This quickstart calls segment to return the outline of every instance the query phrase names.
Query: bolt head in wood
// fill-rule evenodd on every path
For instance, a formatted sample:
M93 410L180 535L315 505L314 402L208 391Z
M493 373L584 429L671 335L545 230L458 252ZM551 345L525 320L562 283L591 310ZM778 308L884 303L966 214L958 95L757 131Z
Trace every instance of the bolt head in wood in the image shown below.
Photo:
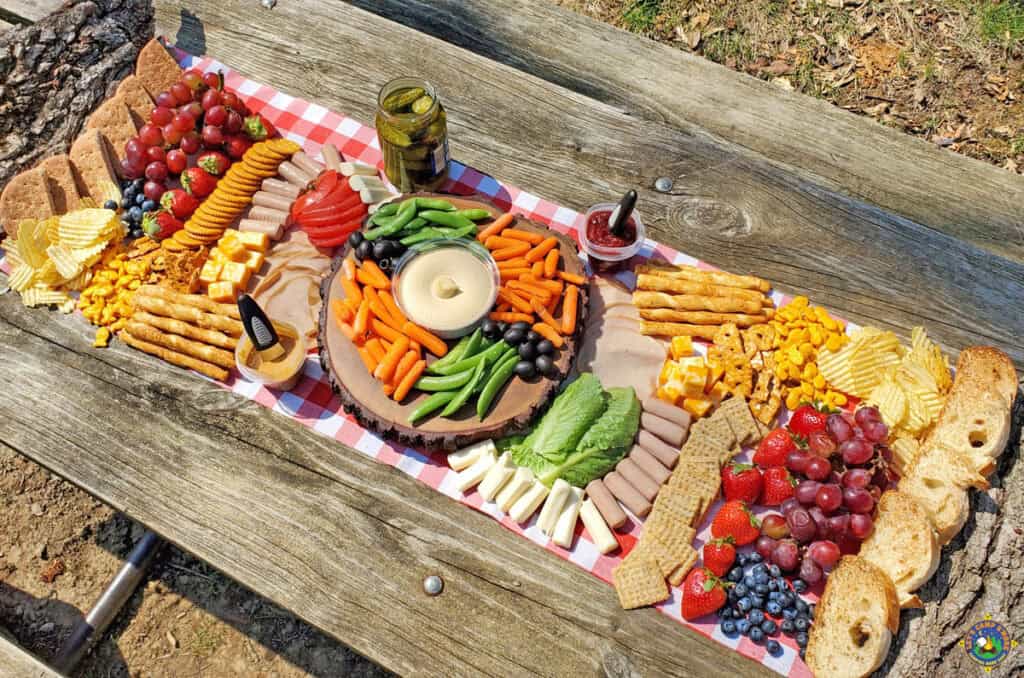
M431 596L439 595L443 591L444 585L444 581L440 576L434 575L429 575L423 581L423 588L426 593Z
M655 182L655 189L660 192L667 192L671 190L673 186L673 182L671 178L667 177L658 177Z

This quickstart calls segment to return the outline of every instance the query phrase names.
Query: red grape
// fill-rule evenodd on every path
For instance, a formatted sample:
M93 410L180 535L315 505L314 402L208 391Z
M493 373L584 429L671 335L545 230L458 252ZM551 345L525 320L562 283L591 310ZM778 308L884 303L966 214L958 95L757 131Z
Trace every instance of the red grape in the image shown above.
M199 89L203 86L202 73L199 69L189 69L181 76L181 82L194 91Z
M834 512L842 504L843 494L839 487L833 484L827 484L821 486L818 490L815 497L815 502L821 510L830 513Z
M850 517L849 530L850 534L857 539L862 540L868 537L873 529L873 520L868 514L852 514Z
M131 159L143 158L147 150L145 145L136 137L131 139L126 143L124 148L126 156Z
M220 126L224 125L228 116L228 110L219 104L218 104L206 110L206 114L204 121L207 125ZM216 90L211 90L206 93L209 94L217 94Z
M150 162L157 161L164 162L166 157L166 152L162 146L152 146L146 150L146 159Z
M779 510L783 515L788 517L788 515L791 511L795 509L800 508L800 504L794 497L789 497L780 504Z
M765 516L761 522L761 530L762 534L773 539L780 539L789 535L789 529L785 518L781 515L772 513Z
M866 406L857 410L855 414L855 423L863 429L869 422L881 421L881 416L879 410L873 406Z
M173 123L163 126L162 132L165 142L170 145L173 146L177 145L181 140L183 133L174 127Z
M842 477L842 483L844 487L851 488L865 488L871 483L872 475L870 471L863 469L850 469L845 472Z
M830 538L834 540L840 540L846 536L849 528L850 514L844 513L828 517L828 530Z
M193 130L195 127L195 120L192 115L185 111L181 111L176 114L172 122L173 127L183 133Z
M820 581L823 577L823 573L820 567L809 557L805 557L800 564L799 577L812 586Z
M202 99L202 106L204 110L209 111L214 108L221 105L222 99L222 95L220 90L214 89L211 88L204 93ZM219 123L210 123L214 125Z
M775 539L768 536L762 536L757 539L755 546L755 550L766 560L770 557L775 547L776 543Z
M145 124L139 131L139 139L143 145L148 147L153 146L161 146L164 142L164 137L161 131L161 128L154 124Z
M192 101L193 95L193 91L187 85L182 82L177 82L171 86L169 90L171 95L173 96L179 105Z
M873 447L870 443L855 438L847 441L841 444L839 450L844 462L849 465L855 465L867 463L873 457Z
M772 554L772 562L778 566L781 570L788 571L793 571L797 566L799 558L799 550L797 544L792 540L787 539L779 542L776 546Z
M829 568L835 565L838 561L841 554L838 545L831 541L825 540L813 542L807 549L807 555L818 565L823 568Z
M180 146L181 150L190 155L199 152L201 145L201 138L198 132L194 130L186 133L180 138Z
M879 485L873 484L868 487L867 490L872 497L876 503L880 498L882 489Z
M797 473L803 473L806 469L807 462L811 459L810 455L806 452L802 450L796 450L787 454L786 467L791 471Z
M870 513L874 505L874 500L869 492L865 489L848 487L843 492L843 505L853 513Z
M241 102L238 96L234 92L224 91L222 98L222 104L228 108L238 111L241 107Z
M166 162L169 172L175 174L179 174L185 170L187 166L187 154L182 150L176 149L166 153Z
M841 443L852 438L854 434L853 429L843 416L839 414L830 414L827 420L826 427L829 434L837 443Z
M884 442L888 436L888 429L887 425L880 421L875 422L870 422L863 427L863 430L865 439L871 442L878 443Z
M804 505L810 505L814 503L817 492L820 487L820 482L813 480L804 480L797 485L794 495L799 502Z
M172 120L175 112L170 108L158 106L151 111L150 122L161 127L169 124Z
M814 522L816 530L817 539L826 539L829 535L829 530L828 519L823 511L817 506L812 506L808 509L808 513Z
M836 450L836 444L826 431L813 431L808 438L808 446L810 450L814 455L825 458L831 455Z
M224 136L220 128L212 125L207 125L203 127L202 134L203 145L208 148L217 148L223 145L224 141Z
M228 112L227 118L224 126L226 131L230 134L235 134L241 130L244 120L240 113L233 110Z
M179 112L186 112L193 117L194 120L199 120L204 112L199 102L192 102L179 108Z
M165 191L165 187L163 183L151 180L144 183L143 192L147 199L153 200L158 202Z
M805 474L809 479L821 481L828 477L831 472L831 465L827 459L815 457L810 460L807 465L805 470Z
M155 100L156 106L171 109L176 107L178 103L173 95L169 92L164 91L158 94Z
M126 157L120 160L120 165L122 172L126 178L133 179L141 177L144 170L144 165L140 158L132 158Z
M222 86L221 84L220 77L217 73L213 72L208 72L202 75L203 82L209 87L214 89L218 89Z
M157 182L162 182L167 178L168 172L168 168L164 162L155 161L150 163L146 166L145 175L147 179Z
M801 508L797 508L790 512L787 517L787 523L790 529L791 535L800 542L803 543L810 541L816 537L817 531L817 527L807 510Z

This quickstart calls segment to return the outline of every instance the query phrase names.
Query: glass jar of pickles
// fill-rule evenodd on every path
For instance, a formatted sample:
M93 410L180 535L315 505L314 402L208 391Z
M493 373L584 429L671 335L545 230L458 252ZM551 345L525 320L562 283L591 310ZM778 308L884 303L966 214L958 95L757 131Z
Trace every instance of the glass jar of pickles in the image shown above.
M418 190L436 190L448 177L449 155L446 113L433 86L425 80L409 77L393 79L383 86L378 95L375 123L384 160L385 172L391 183L403 192Z

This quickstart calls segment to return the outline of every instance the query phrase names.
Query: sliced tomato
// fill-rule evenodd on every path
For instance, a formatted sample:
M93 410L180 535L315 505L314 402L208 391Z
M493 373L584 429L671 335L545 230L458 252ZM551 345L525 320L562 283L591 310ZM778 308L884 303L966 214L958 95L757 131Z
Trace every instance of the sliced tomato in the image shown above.
M361 226L361 222L357 221L351 221L353 222L341 223L329 227L313 228L304 227L303 230L309 235L310 239L328 240L343 235L347 235L356 230Z
M325 248L331 248L336 247L345 243L348 237L356 228L352 228L337 235L329 238L315 238L310 234L310 242L318 247Z
M350 209L338 211L327 211L303 214L299 223L303 225L321 226L333 223L344 223L355 220L362 219L366 213L362 205L358 205Z
M326 214L338 214L354 208L362 208L365 212L365 208L358 194L354 194L345 200L331 203L322 203L308 208L299 214L302 217L308 216L315 217L322 216Z

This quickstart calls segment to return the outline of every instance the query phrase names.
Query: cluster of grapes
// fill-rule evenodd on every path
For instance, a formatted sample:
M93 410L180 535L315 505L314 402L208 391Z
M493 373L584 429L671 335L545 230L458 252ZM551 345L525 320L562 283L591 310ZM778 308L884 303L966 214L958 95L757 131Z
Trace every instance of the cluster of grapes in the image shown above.
M242 101L235 93L224 90L222 76L217 73L203 73L195 68L184 73L179 81L158 95L148 123L142 126L137 135L125 144L125 156L121 161L122 174L129 180L144 179L142 195L158 204L167 187L168 177L183 173L188 166L189 157L202 149L223 150L231 158L240 158L251 142L242 132L245 118L248 113Z
M815 444L789 453L785 466L798 481L793 496L780 504L781 515L771 514L762 519L761 534L756 543L756 550L764 558L786 572L799 571L799 577L812 586L823 579L825 570L835 565L842 553L853 553L873 529L873 511L880 496L897 478L889 467L892 457L886 442L889 431L876 407L863 407L854 414L844 412L829 415L823 436L813 436Z

